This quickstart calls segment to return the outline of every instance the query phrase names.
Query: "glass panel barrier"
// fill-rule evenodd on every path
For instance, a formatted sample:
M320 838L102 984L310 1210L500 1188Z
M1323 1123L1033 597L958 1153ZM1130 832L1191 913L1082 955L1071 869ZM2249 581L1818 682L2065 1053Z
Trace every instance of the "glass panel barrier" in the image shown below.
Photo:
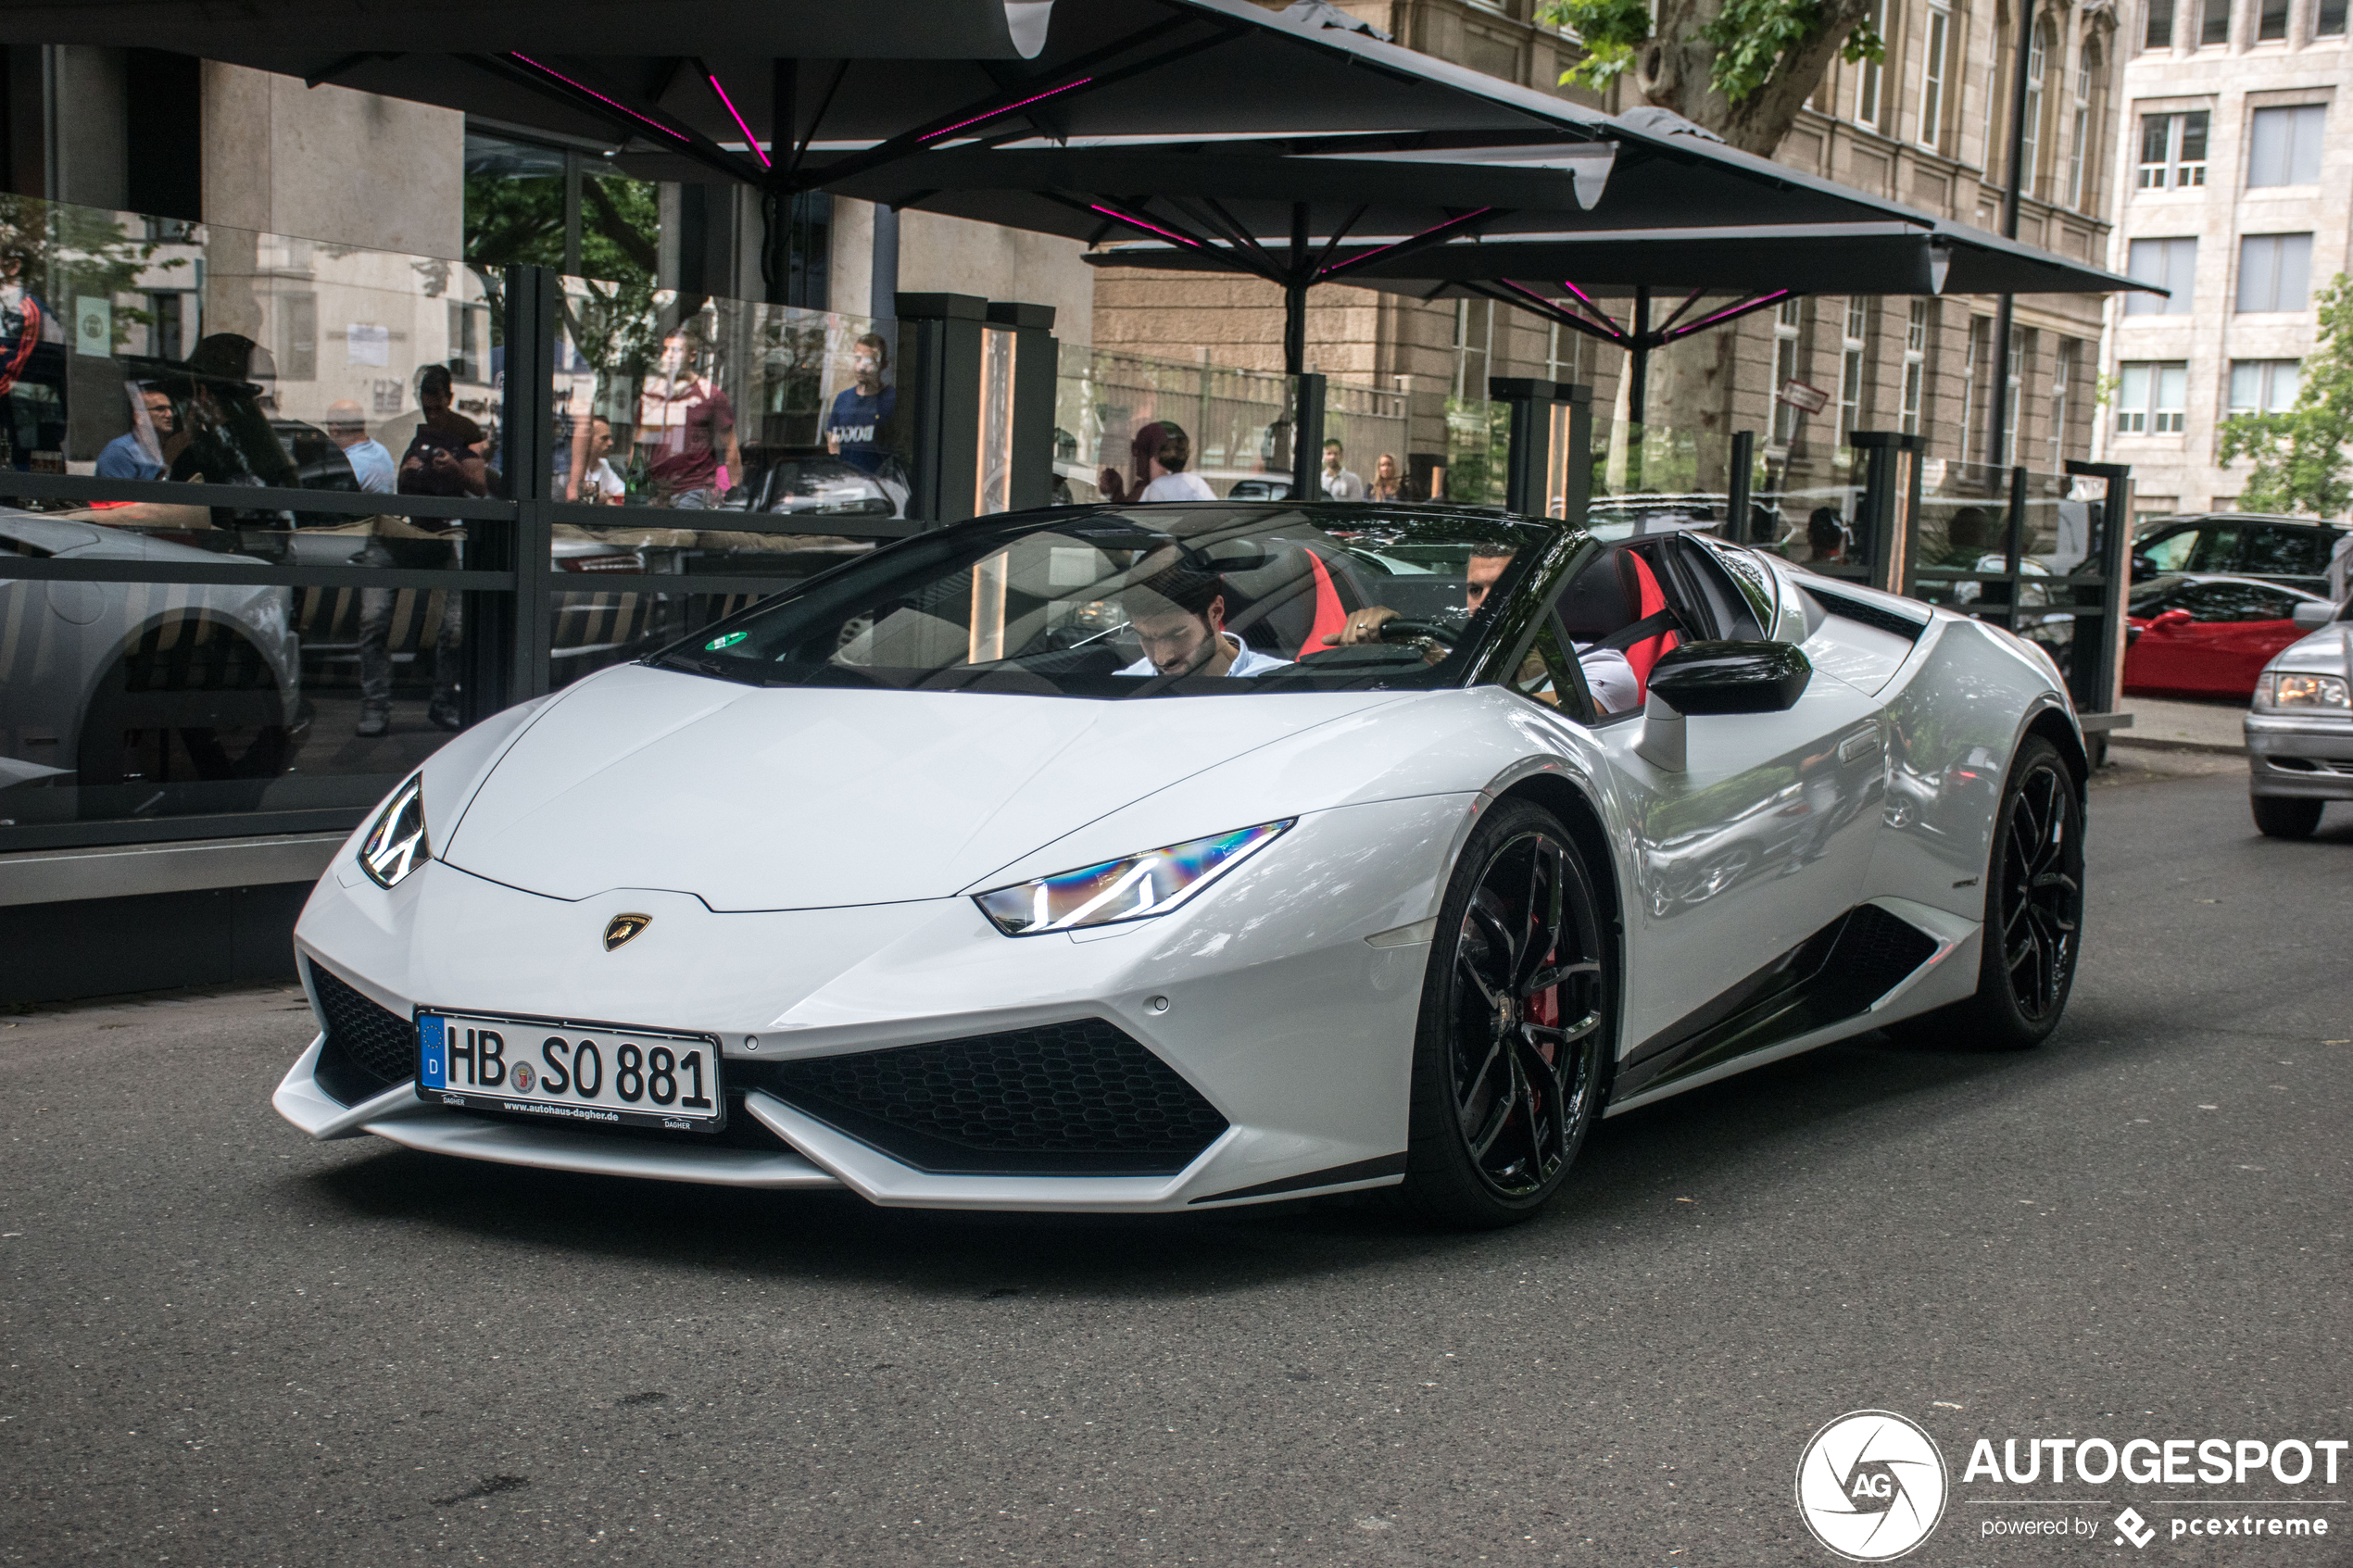
M1508 496L1507 461L1510 445L1510 404L1479 397L1449 397L1445 403L1446 464L1433 478L1434 499L1459 505L1504 508Z
M1596 428L1590 517L1593 528L1604 537L1623 537L1649 532L1694 528L1723 533L1729 517L1731 440L1729 433L1654 423L1635 425L1620 422L1605 431Z
M1407 396L1402 393L1366 386L1330 383L1327 386L1323 452L1318 471L1327 493L1403 501L1407 469ZM1355 484L1350 485L1341 475L1353 475Z
M468 601L509 588L507 573L468 582L470 544L504 528L497 280L455 261L0 196L0 467L17 487L0 495L0 849L346 825L447 738L465 716Z
M891 321L566 276L559 327L550 494L570 502L788 515L905 516L908 438L896 408L900 332Z
M1173 428L1184 436L1187 471L1198 475L1220 499L1280 499L1291 494L1294 393L1287 378L1278 373L1246 370L1207 363L1165 360L1063 342L1059 345L1054 463L1057 504L1090 504L1105 498L1104 473L1114 472L1127 495L1151 482L1144 444L1159 445ZM1327 423L1341 388L1327 388Z

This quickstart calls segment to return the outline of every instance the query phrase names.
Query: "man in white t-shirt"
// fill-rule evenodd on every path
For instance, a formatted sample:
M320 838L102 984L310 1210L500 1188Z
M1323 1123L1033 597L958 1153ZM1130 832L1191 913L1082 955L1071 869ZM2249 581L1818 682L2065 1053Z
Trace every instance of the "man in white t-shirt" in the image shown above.
M1324 465L1320 477L1321 488L1327 498L1338 501L1353 501L1365 499L1366 492L1362 477L1344 467L1344 451L1341 442L1328 439L1324 445Z
M1214 491L1199 475L1186 472L1190 458L1189 437L1171 420L1151 422L1138 432L1134 445L1139 477L1147 481L1130 495L1117 469L1101 470L1098 483L1106 501L1118 504L1216 500Z
M1116 672L1124 676L1164 676L1249 677L1288 665L1289 661L1254 652L1224 630L1225 609L1224 586L1216 575L1177 563L1126 590L1122 598L1129 627L1143 646L1144 657Z

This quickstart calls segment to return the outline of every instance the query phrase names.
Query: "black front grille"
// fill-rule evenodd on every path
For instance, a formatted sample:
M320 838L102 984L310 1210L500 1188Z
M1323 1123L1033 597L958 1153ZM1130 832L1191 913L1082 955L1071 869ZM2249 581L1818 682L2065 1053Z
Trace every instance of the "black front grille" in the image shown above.
M761 1075L772 1091L799 1110L916 1168L939 1173L1159 1174L1182 1171L1228 1123L1201 1094L1149 1049L1106 1021L1088 1020L955 1040L768 1065Z
M316 963L307 965L315 994L326 1019L326 1037L314 1076L322 1089L347 1108L415 1076L418 1040L414 1022L384 1009Z

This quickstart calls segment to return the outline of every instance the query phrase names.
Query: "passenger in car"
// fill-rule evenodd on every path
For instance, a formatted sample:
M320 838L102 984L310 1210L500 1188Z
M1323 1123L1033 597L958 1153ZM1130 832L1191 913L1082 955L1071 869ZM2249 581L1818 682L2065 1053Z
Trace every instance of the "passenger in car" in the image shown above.
M1171 676L1248 677L1285 666L1290 662L1252 650L1224 630L1226 607L1223 584L1215 575L1179 563L1164 569L1125 591L1122 601L1130 629L1142 644L1145 657L1117 671L1121 676Z
M1624 711L1642 705L1642 685L1622 651L1587 644L1576 644L1578 659L1594 700L1603 715ZM1466 614L1477 615L1516 553L1510 546L1493 543L1474 545L1466 570ZM1328 633L1324 640L1327 646L1359 646L1382 641L1379 628L1401 613L1388 607L1376 606L1354 611L1339 632Z

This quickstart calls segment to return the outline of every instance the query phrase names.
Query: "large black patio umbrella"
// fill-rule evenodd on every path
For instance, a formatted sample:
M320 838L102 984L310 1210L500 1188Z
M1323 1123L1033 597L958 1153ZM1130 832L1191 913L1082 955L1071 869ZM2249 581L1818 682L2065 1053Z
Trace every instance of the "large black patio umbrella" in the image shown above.
M1604 227L1859 220L1890 215L1889 205L1683 133L1672 117L1608 116L1396 46L1321 0L905 0L851 8L832 0L716 0L659 8L633 0L0 0L0 41L152 45L453 108L508 123L612 143L623 166L669 178L729 178L761 189L770 218L763 263L773 298L786 273L780 205L796 192L826 189L1080 238L1155 237L1220 248L1240 268L1282 281L1293 307L1288 358L1298 370L1304 288L1334 276L1334 249L1354 233L1396 232L1404 254L1463 233L1558 229L1587 215Z
M1642 423L1648 354L1667 345L1805 295L2087 294L2160 289L1972 228L1913 212L1908 221L1796 223L1491 232L1412 249L1378 234L1331 252L1323 277L1418 298L1482 297L1507 303L1629 352L1629 418ZM1088 262L1102 268L1223 271L1227 262L1193 245L1159 240L1093 252ZM1654 318L1654 304L1675 301L1665 316ZM1626 301L1622 315L1604 301Z

